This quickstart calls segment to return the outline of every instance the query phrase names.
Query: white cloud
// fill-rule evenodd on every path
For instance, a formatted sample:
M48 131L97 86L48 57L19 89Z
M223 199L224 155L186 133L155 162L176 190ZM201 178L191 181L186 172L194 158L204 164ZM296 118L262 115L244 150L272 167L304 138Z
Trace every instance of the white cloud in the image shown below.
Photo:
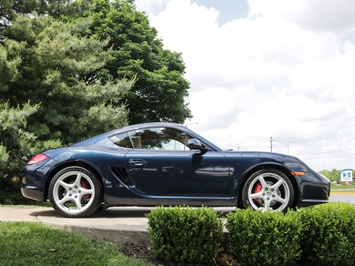
M164 10L169 0L135 0L135 3L138 9L144 12L148 15L158 13L163 10Z
M353 29L354 17L354 0L333 0L311 1L287 0L249 0L249 13L250 17L261 16L272 19L276 18L288 21L305 29L305 30L316 31L329 31L341 33L345 31Z
M251 150L270 150L270 137L275 138L275 151L287 153L287 145L291 153L303 159L317 170L337 168L355 168L355 130L353 125L355 117L355 51L354 46L355 14L355 4L353 0L331 1L249 0L249 17L235 19L219 27L218 19L220 15L214 8L207 8L187 0L157 1L161 6L161 11L153 13L147 12L152 26L156 27L166 49L181 52L186 66L186 77L191 83L189 102L193 117L190 127L208 138L229 148ZM142 1L137 1L139 9Z

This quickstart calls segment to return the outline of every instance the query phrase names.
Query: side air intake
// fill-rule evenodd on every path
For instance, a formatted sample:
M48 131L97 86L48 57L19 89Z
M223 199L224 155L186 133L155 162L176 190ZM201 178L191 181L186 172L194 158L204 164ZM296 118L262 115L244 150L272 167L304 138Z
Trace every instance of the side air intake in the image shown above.
M112 167L111 170L114 174L124 185L132 187L133 186L135 186L134 182L132 180L129 176L126 169L123 167Z

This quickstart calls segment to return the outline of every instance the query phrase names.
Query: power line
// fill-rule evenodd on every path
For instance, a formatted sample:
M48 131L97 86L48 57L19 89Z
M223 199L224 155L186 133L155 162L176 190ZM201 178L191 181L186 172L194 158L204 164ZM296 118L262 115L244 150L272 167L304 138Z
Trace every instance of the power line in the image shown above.
M352 117L348 117L344 119L340 120L337 120L332 123L328 123L328 124L317 128L311 132L308 133L303 135L298 135L297 138L292 139L288 139L288 143L290 144L294 144L302 142L313 141L316 139L323 139L331 137L336 135L340 133L338 132L343 132L352 129L353 129L354 132L353 121L355 117L354 116ZM339 128L339 126L344 124L348 124L347 126Z

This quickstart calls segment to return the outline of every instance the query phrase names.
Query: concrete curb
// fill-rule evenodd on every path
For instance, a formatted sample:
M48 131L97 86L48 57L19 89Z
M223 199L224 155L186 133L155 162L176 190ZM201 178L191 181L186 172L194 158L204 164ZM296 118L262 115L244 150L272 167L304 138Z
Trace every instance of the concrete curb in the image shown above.
M90 228L79 227L73 226L68 226L66 225L62 227L67 231L73 232L92 237L120 245L132 244L137 245L141 247L150 247L151 245L149 238L149 231L125 231L117 230Z
M148 227L148 221L143 215L151 210L146 208L114 208L107 210L98 212L88 218L80 218L74 219L61 217L50 207L0 207L0 221L5 222L17 222L21 221L30 222L39 222L46 225L64 229L64 230L90 236L108 241L116 244L123 245L128 243L146 247L150 246Z
M0 207L0 221L20 221L37 222L58 228L62 228L68 231L90 236L107 241L120 245L131 244L137 245L143 247L150 247L148 227L148 221L145 215L155 208L131 207L116 207L110 208L104 211L99 211L87 218L65 218L60 216L50 207L23 207L19 206L15 207ZM228 213L236 208L216 208L219 212Z

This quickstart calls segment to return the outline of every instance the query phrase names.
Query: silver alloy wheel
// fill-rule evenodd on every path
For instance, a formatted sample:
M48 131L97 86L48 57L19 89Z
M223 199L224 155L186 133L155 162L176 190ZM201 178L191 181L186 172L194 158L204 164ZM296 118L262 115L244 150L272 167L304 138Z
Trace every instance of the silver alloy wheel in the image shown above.
M266 170L261 170L255 173L249 177L243 189L242 194L242 198L244 207L251 207L256 210L269 211L269 210L276 211L285 211L292 206L294 198L294 192L292 184L288 178L285 174L277 170L273 169L264 169Z
M95 198L95 193L96 193L94 184L91 178L85 173L81 171L75 170L71 170L60 175L55 182L52 190L53 200L56 206L63 212L69 215L73 215L83 213L89 208L91 207Z

